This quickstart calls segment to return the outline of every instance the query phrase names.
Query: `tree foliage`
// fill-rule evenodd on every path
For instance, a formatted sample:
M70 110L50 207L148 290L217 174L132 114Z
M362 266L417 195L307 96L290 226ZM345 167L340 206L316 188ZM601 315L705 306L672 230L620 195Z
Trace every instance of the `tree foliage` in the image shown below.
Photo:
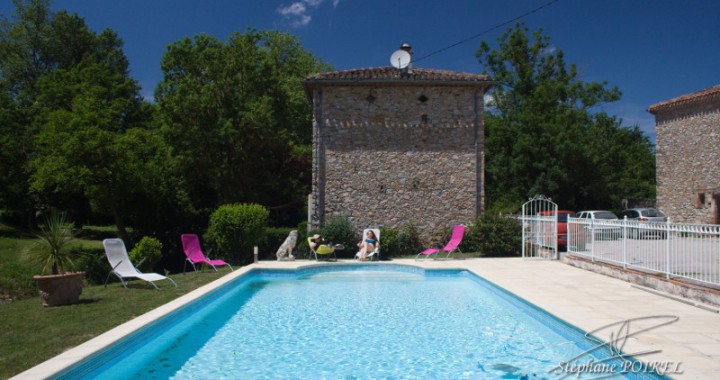
M0 182L0 211L25 215L31 228L36 210L52 208L68 210L78 224L91 220L101 223L114 222L129 247L133 243L124 226L133 225L135 233L160 237L169 251L177 245L179 233L206 229L211 212L221 205L240 202L263 204L277 224L294 224L302 218L311 175L311 107L300 83L308 74L328 69L287 33L249 31L232 34L225 43L203 34L170 44L161 62L164 78L156 89L156 105L142 99L138 83L129 74L129 64L118 35L108 28L100 33L90 30L82 17L62 11L52 13L49 0L14 0L16 10L12 17L0 19Z
M189 186L188 190L195 208L207 212L222 204L237 202L255 202L276 210L289 205L301 210L309 189L310 155L311 108L301 85L302 79L310 73L322 70L326 67L300 46L298 40L286 33L248 31L244 33L233 33L225 44L212 36L202 35L177 41L169 46L162 60L163 80L157 87L155 96L165 139L171 146Z
M637 127L624 128L618 119L603 112L594 112L598 105L618 100L621 95L617 88L608 88L607 83L580 81L575 65L567 65L562 52L550 45L550 39L539 30L529 35L523 24L518 24L498 38L498 47L493 49L483 41L475 55L490 77L498 83L491 92L493 101L485 123L486 141L486 188L489 208L498 211L510 211L515 209L528 197L538 193L550 196L565 208L575 209L596 208L618 208L623 198L654 198L655 165L653 146Z
M51 13L48 0L16 1L16 20L3 22L0 34L0 90L0 117L2 121L2 153L11 158L8 166L0 165L0 175L11 184L0 192L0 197L7 208L17 207L12 200L25 199L25 211L34 215L34 208L55 207L72 210L76 214L89 207L97 214L111 216L125 240L131 243L124 226L134 210L142 210L150 202L142 203L137 202L158 180L155 174L159 162L171 166L162 155L166 152L160 133L150 128L151 109L139 95L140 87L129 75L128 64L119 37L110 29L97 34L90 30L81 17L63 12Z

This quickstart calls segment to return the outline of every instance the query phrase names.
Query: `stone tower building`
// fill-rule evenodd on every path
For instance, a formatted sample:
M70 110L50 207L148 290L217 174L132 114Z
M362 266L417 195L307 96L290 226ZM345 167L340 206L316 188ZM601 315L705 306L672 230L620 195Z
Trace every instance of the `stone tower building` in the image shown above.
M656 117L656 155L657 199L658 206L677 222L720 224L720 85L655 104L647 110Z
M309 202L312 226L318 227L335 215L346 215L359 228L381 225L396 228L407 222L415 222L425 237L438 227L470 222L483 212L484 183L483 96L491 84L487 76L441 70L416 68L403 70L392 67L382 67L323 73L310 76L303 83L313 104L313 158L312 191Z

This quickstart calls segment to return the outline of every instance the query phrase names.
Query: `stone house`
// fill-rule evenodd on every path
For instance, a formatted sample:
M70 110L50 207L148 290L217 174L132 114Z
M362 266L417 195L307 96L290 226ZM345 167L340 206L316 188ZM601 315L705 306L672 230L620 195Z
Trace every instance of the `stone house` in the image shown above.
M720 85L665 101L651 106L648 111L656 116L656 155L657 199L658 207L664 211L676 222L720 224Z
M372 226L398 227L407 222L414 222L426 237L438 228L472 221L484 211L484 159L483 96L492 84L485 75L419 68L398 69L394 67L381 67L322 73L309 76L303 83L313 106L313 156L312 189L309 201L310 224L314 227L322 225L334 215L347 215L357 228Z

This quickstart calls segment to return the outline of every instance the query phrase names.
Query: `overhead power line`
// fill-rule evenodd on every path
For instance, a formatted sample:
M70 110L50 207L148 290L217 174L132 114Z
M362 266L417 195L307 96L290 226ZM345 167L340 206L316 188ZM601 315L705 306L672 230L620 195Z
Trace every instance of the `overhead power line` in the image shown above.
M552 0L532 10L526 12L520 15L496 25L489 28L481 32L466 38L447 46L427 54L417 59L413 59L413 63L417 62L430 57L436 55L460 45L466 43L484 35L526 17L538 12L561 0Z

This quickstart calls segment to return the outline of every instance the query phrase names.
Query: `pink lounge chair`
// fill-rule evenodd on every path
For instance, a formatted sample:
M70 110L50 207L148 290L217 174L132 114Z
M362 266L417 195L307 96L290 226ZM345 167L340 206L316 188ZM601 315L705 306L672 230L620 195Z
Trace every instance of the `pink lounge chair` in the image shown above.
M465 225L456 225L453 229L450 241L441 249L431 248L421 252L416 256L416 260L419 260L420 255L425 255L425 260L434 254L437 256L441 252L447 252L447 258L455 251L459 252L462 256L462 253L459 248L463 238L465 230Z
M182 234L181 239L184 252L186 256L186 260L184 266L184 272L188 262L190 262L196 272L197 270L196 264L207 264L213 267L217 271L216 266L226 265L230 267L231 271L234 271L231 265L222 260L211 260L207 258L201 249L198 236L195 234Z

